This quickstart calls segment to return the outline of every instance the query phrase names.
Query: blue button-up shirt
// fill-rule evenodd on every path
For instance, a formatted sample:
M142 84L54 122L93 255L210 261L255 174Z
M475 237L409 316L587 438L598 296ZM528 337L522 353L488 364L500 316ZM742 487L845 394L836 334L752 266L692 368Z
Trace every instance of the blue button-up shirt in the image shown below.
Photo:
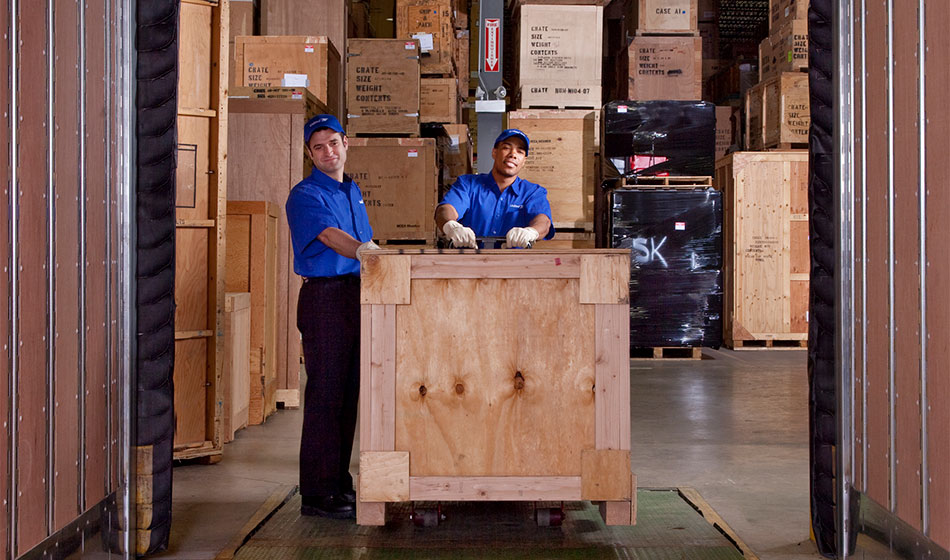
M526 227L535 216L543 214L552 220L551 227L544 239L550 239L556 234L546 189L541 186L518 177L509 187L502 192L491 173L460 176L443 198L441 204L451 204L459 214L459 223L474 230L477 237L505 236L512 227Z
M361 242L371 241L373 234L359 187L350 177L345 175L342 184L315 168L310 175L299 183L290 191L286 205L286 211L289 224L294 255L294 272L303 277L327 277L359 274L359 261L341 255L317 239L319 234L329 227L339 228Z

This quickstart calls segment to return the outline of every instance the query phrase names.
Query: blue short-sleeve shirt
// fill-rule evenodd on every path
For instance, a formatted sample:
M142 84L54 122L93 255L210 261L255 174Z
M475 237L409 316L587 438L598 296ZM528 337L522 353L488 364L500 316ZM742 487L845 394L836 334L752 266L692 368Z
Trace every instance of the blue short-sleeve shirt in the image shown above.
M314 167L312 174L292 188L285 206L289 225L294 256L294 272L303 277L327 277L347 275L358 275L360 268L358 260L342 256L319 240L318 236L327 228L336 227L362 242L371 241L373 233L359 187L350 177L345 175L342 184Z
M459 223L474 230L476 236L483 237L505 236L510 228L517 227L526 227L535 216L544 213L553 223L544 239L550 239L556 234L546 189L541 186L518 177L509 187L501 191L491 173L478 174L460 176L447 193L440 204L451 204L459 214Z

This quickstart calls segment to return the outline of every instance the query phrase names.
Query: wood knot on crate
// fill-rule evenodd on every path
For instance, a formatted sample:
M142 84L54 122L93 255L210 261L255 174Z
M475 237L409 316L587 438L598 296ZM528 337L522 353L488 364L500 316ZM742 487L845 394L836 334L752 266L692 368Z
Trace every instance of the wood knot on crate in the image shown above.
M463 384L458 382L455 386L455 391L458 395L462 395L464 393L465 389Z
M424 386L426 385L420 385L419 389L419 393L421 396L425 396L427 393L427 388Z
M517 371L514 377L514 388L516 391L520 391L524 389L525 384L525 380L521 371Z

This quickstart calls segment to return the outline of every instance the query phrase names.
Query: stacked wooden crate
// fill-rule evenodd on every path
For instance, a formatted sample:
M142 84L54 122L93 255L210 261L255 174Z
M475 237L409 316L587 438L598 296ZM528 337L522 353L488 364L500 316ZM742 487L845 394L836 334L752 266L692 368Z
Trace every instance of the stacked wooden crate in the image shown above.
M456 67L456 47L455 12L452 0L396 0L396 38L418 40L421 78L420 91L420 122L425 123L461 123L458 75Z
M697 0L637 0L628 3L627 27L635 31L635 36L627 48L628 72L627 98L636 101L659 100L700 100L702 96L703 42L699 33Z

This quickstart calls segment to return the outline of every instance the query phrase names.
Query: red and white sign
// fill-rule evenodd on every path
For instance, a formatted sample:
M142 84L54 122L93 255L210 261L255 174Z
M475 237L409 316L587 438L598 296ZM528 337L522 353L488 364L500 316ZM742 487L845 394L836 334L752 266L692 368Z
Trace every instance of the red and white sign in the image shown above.
M500 50L500 19L496 18L487 18L484 20L485 26L484 49L484 72L499 72Z

